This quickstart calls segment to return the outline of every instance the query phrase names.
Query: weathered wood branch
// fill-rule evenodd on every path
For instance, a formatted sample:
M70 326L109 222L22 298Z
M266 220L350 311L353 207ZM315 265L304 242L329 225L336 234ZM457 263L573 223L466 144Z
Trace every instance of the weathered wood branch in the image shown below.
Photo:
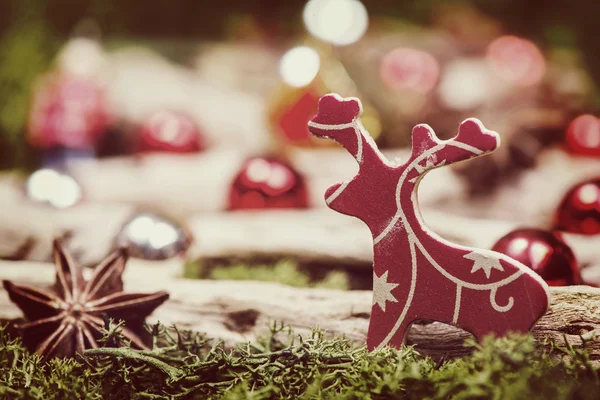
M253 262L291 258L304 265L324 267L340 267L357 272L370 270L372 261L372 238L366 226L359 220L339 214L326 208L305 210L246 212L221 212L188 216L180 221L189 226L195 241L188 253L188 258L210 265L225 264L232 261ZM100 261L114 246L114 238L126 221L136 213L136 206L129 204L87 202L70 209L57 210L28 201L15 182L6 180L0 183L0 208L4 210L0 230L0 257L44 261L50 260L52 239L56 236L69 235L67 246L84 265L92 264ZM458 216L423 205L423 217L434 231L453 242L476 247L489 248L500 237L519 225L515 222ZM600 236L564 235L574 251L581 266L600 265ZM589 268L583 271L588 282L600 283L600 268Z
M371 292L294 288L278 284L244 281L211 281L182 279L177 277L181 267L181 261L174 260L167 262L153 263L131 260L124 277L126 291L147 291L168 290L172 297L152 315L150 320L207 333L211 337L223 338L228 344L250 340L266 332L269 321L281 321L292 326L297 334L306 334L314 327L319 327L334 335L343 335L358 343L364 343L371 306ZM593 337L600 332L600 289L583 286L552 288L552 307L533 329L533 335L538 339L552 339L564 346L564 338L574 347L582 346L582 336L591 339L587 345L593 359L600 359L600 340ZM414 324L408 336L408 343L413 344L423 353L435 357L460 355L467 351L462 344L469 334L456 328L438 323ZM51 264L26 262L2 262L0 266L0 278L36 285L46 285L52 282L55 270ZM21 312L9 301L5 292L0 291L0 319L20 318Z
M224 213L229 184L245 156L243 151L225 148L192 156L153 155L139 159L128 157L73 163L71 171L84 186L85 202L71 209L57 210L26 200L22 189L23 177L4 178L0 179L0 207L3 211L0 227L0 258L22 258L38 261L49 260L51 239L56 236L70 235L68 246L85 265L97 262L108 253L121 226L141 207L148 207L176 218L189 225L196 239L189 257L212 262L226 261L235 257L243 261L289 257L308 263L370 267L372 255L371 239L365 226L359 221L325 209L323 198L324 190L334 182L349 178L357 167L355 161L340 149L300 150L291 153L292 162L307 178L313 209L284 212L265 211L260 213ZM454 242L488 248L502 235L520 225L547 227L560 198L572 184L596 175L599 161L590 159L575 159L558 150L544 152L537 168L526 172L519 181L506 185L494 196L487 199L465 199L463 185L449 167L430 172L420 187L419 196L425 220L436 232ZM567 240L574 250L582 266L600 264L598 237L567 236ZM387 157L407 155L404 150L393 150ZM594 282L600 283L600 274L594 273Z

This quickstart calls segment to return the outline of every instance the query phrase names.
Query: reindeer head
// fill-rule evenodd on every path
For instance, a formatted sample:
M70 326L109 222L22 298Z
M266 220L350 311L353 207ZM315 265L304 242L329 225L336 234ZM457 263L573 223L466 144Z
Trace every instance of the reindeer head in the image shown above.
M379 177L387 174L382 169L389 168L385 159L378 150L376 144L363 127L359 119L362 112L362 105L357 98L343 98L336 94L329 94L322 97L319 102L317 115L308 123L311 133L318 137L329 138L341 144L357 161L359 165L359 173L349 181L335 184L326 191L326 201L329 207L344 214L355 216L367 222L368 214L372 207L362 207L361 202L373 200L365 198L364 187L370 183L375 184L381 179ZM378 196L375 189L369 193L374 196Z
M462 122L457 137L445 141L439 140L429 125L416 125L412 132L412 152L410 158L403 165L394 166L380 153L374 141L362 126L359 119L362 109L360 102L357 98L343 98L335 94L330 94L320 98L317 115L309 122L309 129L315 136L333 139L342 145L359 163L359 173L350 180L333 185L326 191L325 198L329 207L344 214L354 216L364 221L375 234L390 221L398 208L397 196L398 188L409 195L401 195L401 201L416 201L413 195L420 179L426 172L434 168L472 158L493 151L499 144L499 137L497 133L487 130L479 120L469 119Z

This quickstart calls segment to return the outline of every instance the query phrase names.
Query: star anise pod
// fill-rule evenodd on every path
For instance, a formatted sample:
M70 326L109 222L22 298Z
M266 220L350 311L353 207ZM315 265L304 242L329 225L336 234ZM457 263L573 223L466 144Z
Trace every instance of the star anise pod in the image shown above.
M26 285L18 285L6 280L2 283L12 302L19 307L28 321L15 326L22 334L25 343L46 358L59 357L70 357L86 349L99 347L98 340L103 337L101 328L105 326L105 318L124 321L121 334L131 342L132 347L144 349L148 348L143 338L145 333L143 325L145 318L169 297L168 293L161 291L150 294L123 292L122 276L128 256L125 249L119 249L111 254L95 268L89 280L84 280L82 267L76 263L64 248L59 239L54 241L54 258L56 266L56 278L53 286L49 291Z

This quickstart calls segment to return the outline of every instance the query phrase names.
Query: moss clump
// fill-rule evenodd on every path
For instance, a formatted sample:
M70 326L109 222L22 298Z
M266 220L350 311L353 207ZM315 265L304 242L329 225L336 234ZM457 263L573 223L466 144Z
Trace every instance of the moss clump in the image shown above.
M313 281L309 275L298 268L297 264L293 261L289 260L282 260L274 264L253 265L243 264L236 264L213 267L204 272L201 265L196 262L186 263L184 277L194 279L206 276L206 279L223 280L248 280L268 282L275 282L295 287L307 287L348 290L350 286L348 275L342 271L331 271L321 280Z
M586 350L559 349L547 344L536 344L530 336L512 336L500 339L488 339L482 344L466 343L474 348L472 354L463 358L441 363L422 357L410 347L400 350L388 348L369 353L364 346L356 346L344 338L327 339L321 331L314 331L311 337L302 339L281 325L273 324L270 335L229 350L219 341L209 339L200 334L154 325L150 330L154 338L154 348L150 351L133 350L127 347L93 349L76 359L45 362L25 349L19 340L10 339L4 328L0 332L0 398L21 399L198 399L213 398L236 399L270 399L275 398L298 399L494 399L595 399L600 390L598 370L591 366ZM114 343L122 326L110 322L106 329L107 341Z
M40 356L27 352L20 339L14 339L9 336L5 326L0 328L0 399L102 399L103 389L101 383L95 375L93 369L83 368L82 364L73 359L44 361Z

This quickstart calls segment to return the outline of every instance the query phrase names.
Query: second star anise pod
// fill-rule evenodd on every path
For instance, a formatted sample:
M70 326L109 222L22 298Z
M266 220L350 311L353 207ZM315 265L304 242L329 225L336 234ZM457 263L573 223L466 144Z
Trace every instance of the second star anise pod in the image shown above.
M60 241L54 240L54 259L56 266L56 277L54 285L49 291L26 285L19 285L9 281L2 281L11 301L19 307L28 321L15 326L22 334L24 342L44 357L70 357L86 349L99 347L99 339L103 338L102 328L107 317L116 321L124 321L121 334L130 342L132 347L144 349L148 348L144 340L144 321L158 306L168 299L169 294L163 291L149 294L124 292L122 276L128 256L124 249L119 249L111 254L95 268L89 280L84 279L82 269L65 250Z

